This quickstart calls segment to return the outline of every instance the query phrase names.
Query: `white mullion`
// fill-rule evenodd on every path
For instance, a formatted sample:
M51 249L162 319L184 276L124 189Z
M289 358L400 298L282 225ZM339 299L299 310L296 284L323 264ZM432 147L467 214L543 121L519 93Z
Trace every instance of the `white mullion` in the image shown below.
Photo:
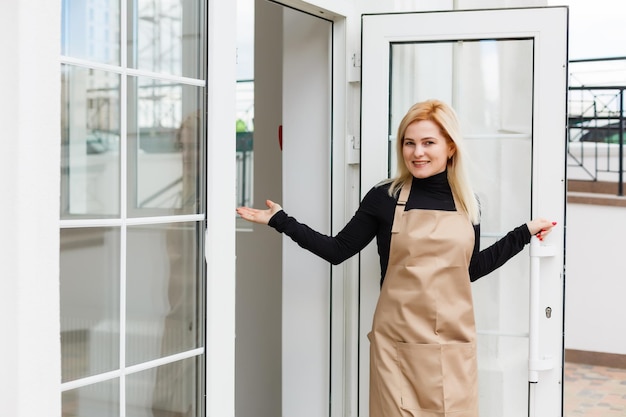
M121 227L123 223L127 225L139 225L176 223L187 222L199 222L204 220L204 214L191 214L187 215L161 216L135 217L137 218L126 218L124 222L121 218L109 219L82 219L60 220L60 229L95 227Z
M116 370L114 371L106 372L87 377L74 380L61 384L61 392L64 392L94 384L111 380L116 378L121 375L121 370Z
M126 380L125 376L126 348L126 278L127 227L123 218L120 233L121 242L120 247L120 318L119 357L120 381L119 387L120 391L120 417L125 417L125 394Z
M122 75L143 76L148 77L162 81L168 81L188 85L202 87L206 87L206 81L201 79L159 73L148 71L107 64L81 59L63 56L59 61L63 64L68 64L81 67L115 73ZM127 61L124 53L123 55L123 62Z
M169 364L182 360L201 356L206 352L204 347L194 349L169 356L130 366L124 370L125 374L127 375ZM91 376L74 380L61 384L61 392L64 392L98 383L108 381L120 377L123 372L119 370L106 372Z
M176 362L182 360L199 356L201 356L205 351L204 347L200 347L195 349L164 357L130 366L124 370L126 375L127 375L158 367L159 366L165 365Z
M128 171L127 167L128 131L127 126L128 120L127 116L128 108L128 77L127 73L128 61L128 17L127 12L128 8L126 2L120 1L120 40L121 44L120 53L121 75L120 92L120 134L121 138L120 145L120 217L121 221L120 230L120 306L119 363L119 417L126 417L126 377L125 373L126 353L126 295L127 227L126 220L127 214L127 189Z
M117 65L113 65L109 64L101 63L84 59L75 58L67 56L62 56L60 59L61 64L66 64L74 66L92 69L95 69L113 73L121 74L125 71L123 68Z
M117 218L115 219L85 219L63 220L59 222L61 229L78 228L97 227L116 227L121 226L121 220Z
M183 84L204 87L206 86L206 82L203 80L193 78L170 75L148 71L136 69L128 68L126 71L128 75L139 76L143 76L152 78L163 81L169 81L178 83Z
M204 214L193 214L191 215L165 216L160 216L137 218L130 218L126 219L126 225L136 225L159 224L169 223L192 222L198 222L204 220Z

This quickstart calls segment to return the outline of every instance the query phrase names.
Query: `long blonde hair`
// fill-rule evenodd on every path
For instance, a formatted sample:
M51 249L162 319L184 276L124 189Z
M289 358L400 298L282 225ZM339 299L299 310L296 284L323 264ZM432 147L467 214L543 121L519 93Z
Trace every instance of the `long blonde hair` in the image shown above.
M455 111L447 104L438 100L427 100L413 105L399 124L396 139L396 149L398 165L398 172L391 182L389 194L394 197L407 181L412 181L412 175L403 161L403 143L406 130L409 125L414 122L428 120L436 124L447 141L452 143L455 149L453 156L447 162L447 177L454 197L460 206L458 210L465 212L473 224L477 224L479 220L479 207L467 174L464 159L466 154L463 139L461 135L457 116Z

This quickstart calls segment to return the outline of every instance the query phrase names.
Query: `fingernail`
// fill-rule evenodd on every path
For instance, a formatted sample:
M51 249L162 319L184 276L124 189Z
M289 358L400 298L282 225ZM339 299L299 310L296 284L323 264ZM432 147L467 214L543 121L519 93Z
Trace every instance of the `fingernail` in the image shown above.
M558 222L554 221L553 220L552 225L556 225L557 223Z

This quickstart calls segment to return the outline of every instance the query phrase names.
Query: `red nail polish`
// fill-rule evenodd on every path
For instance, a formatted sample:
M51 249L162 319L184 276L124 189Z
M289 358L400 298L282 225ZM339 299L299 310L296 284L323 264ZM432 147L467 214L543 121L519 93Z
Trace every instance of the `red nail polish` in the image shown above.
M556 225L557 223L558 222L554 221L553 220L552 225Z

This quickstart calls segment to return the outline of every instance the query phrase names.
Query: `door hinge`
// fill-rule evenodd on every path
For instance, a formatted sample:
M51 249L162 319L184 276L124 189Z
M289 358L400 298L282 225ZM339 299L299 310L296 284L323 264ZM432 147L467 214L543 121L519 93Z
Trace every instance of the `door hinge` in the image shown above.
M360 138L356 136L352 135L346 135L346 142L345 157L347 165L358 165L360 162Z

